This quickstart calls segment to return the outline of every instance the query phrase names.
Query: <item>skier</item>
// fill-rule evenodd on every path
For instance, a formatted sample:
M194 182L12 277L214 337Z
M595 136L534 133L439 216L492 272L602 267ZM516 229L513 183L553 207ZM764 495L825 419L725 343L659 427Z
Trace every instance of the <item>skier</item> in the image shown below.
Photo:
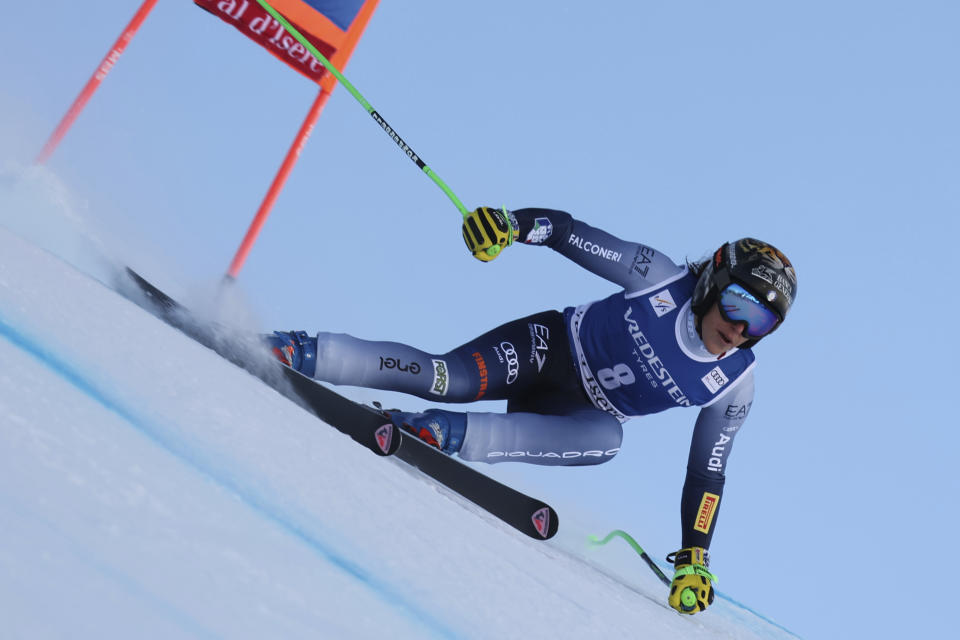
M506 414L429 409L421 413L392 413L392 422L441 450L467 460L488 462L517 461L546 465L586 465L607 462L620 450L623 421L677 407L700 406L693 433L681 502L682 548L668 557L676 566L668 603L688 615L705 609L715 598L707 553L714 530L733 440L750 410L754 394L752 346L780 327L796 295L797 277L789 260L775 247L749 237L724 244L706 261L678 264L646 244L623 241L557 210L530 208L509 211L481 206L464 220L463 233L468 249L481 261L490 261L515 240L551 248L590 271L624 288L606 299L557 311L546 311L506 323L444 354L431 354L400 343L363 341L345 334L319 333L314 337L303 331L276 332L267 339L279 359L307 376L331 383L399 391L437 402L469 402L484 399L508 401Z

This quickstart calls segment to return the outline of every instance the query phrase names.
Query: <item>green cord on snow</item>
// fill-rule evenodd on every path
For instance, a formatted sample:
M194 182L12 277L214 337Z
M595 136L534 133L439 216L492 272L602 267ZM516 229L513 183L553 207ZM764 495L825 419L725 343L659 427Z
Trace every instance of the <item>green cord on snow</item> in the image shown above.
M631 546L635 552L639 555L656 575L665 585L669 586L672 582L636 541L631 535L620 529L611 532L602 540L597 537L592 535L588 537L589 542L595 546L600 546L605 545L616 537L621 538Z

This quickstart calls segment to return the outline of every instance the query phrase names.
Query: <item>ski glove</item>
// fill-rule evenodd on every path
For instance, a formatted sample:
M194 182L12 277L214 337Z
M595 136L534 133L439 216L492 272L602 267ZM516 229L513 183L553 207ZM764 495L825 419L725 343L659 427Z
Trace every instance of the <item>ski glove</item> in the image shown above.
M463 237L467 247L477 259L487 262L496 258L503 249L512 244L516 230L516 224L512 215L507 210L487 207L480 207L473 211L465 217L462 226Z
M707 550L699 547L692 547L677 551L667 556L667 562L673 562L676 570L671 585L668 601L671 607L683 614L694 614L704 610L713 602L715 594L712 582L716 581L716 577L708 571L709 555Z

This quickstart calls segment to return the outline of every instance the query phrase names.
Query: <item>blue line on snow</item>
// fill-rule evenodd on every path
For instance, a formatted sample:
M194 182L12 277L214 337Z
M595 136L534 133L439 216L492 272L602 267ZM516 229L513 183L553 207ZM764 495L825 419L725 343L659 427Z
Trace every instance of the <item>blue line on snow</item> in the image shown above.
M763 621L797 638L801 638L796 634L782 625L774 621L739 601L721 592L717 591L716 593L717 597L727 601L733 605L746 611Z
M95 556L95 552L70 537L53 522L29 506L18 501L13 497L7 496L2 505L9 516L18 517L44 529L46 534L64 539L67 543L66 552L72 555L75 559L98 573L105 579L113 582L130 594L147 602L159 613L166 616L175 625L180 627L183 631L202 638L216 639L222 637L212 631L168 600L151 592L128 575L105 563L98 560Z
M207 478L240 498L242 502L304 543L331 564L371 588L377 595L390 604L403 610L440 637L457 637L457 634L410 601L406 600L388 584L381 582L360 566L345 558L301 527L291 522L256 496L248 494L229 479L220 477L206 469L197 461L191 458L188 451L178 450L177 443L164 440L164 429L150 426L150 421L138 417L134 411L128 409L38 342L15 328L0 317L0 335L14 345L32 356L54 373L111 412L123 419L153 442Z

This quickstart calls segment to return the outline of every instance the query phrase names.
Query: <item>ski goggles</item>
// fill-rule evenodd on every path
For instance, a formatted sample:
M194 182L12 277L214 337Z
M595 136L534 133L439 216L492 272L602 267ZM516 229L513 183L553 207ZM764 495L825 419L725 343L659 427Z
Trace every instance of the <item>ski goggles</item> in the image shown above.
M746 323L745 335L751 338L760 338L768 334L776 328L780 321L780 317L772 310L739 284L731 283L720 292L718 303L719 309L724 319L732 323Z

